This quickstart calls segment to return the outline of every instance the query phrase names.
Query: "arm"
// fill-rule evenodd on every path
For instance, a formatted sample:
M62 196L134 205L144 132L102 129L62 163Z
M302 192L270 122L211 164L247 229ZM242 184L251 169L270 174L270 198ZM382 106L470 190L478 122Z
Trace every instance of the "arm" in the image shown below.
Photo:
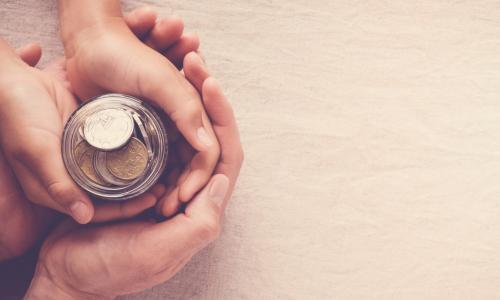
M89 0L83 1L63 0L59 0L59 13L61 36L67 57L72 57L75 51L75 47L78 42L78 38L84 31L89 30L102 31L109 30L108 26L112 26L125 32L129 30L123 18L119 0Z

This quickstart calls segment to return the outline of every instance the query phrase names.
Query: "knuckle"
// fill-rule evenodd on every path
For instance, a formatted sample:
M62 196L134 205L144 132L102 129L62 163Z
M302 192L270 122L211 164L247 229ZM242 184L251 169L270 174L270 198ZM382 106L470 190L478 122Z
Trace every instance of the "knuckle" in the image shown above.
M200 238L201 239L205 240L212 241L218 238L220 234L221 229L220 222L215 218L208 218L203 221L200 222L197 229L198 229L198 234Z
M182 123L190 122L188 123L195 121L195 120L199 120L201 121L202 110L200 106L194 101L188 101L190 102L185 102L180 108L173 113L172 118L178 128Z

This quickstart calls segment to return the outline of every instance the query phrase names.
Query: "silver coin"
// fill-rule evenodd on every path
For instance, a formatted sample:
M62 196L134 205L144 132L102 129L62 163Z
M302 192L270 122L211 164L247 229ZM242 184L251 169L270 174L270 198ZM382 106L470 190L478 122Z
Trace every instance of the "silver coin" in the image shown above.
M133 112L132 115L133 120L134 120L137 125L139 129L145 145L147 150L149 159L151 159L153 156L152 148L150 139L146 129L139 115L138 114Z
M83 128L83 133L86 140L89 144L98 149L104 151L108 151L118 149L127 143L133 134L134 126L134 122L129 113L121 109L106 109L97 112L88 117L85 121Z

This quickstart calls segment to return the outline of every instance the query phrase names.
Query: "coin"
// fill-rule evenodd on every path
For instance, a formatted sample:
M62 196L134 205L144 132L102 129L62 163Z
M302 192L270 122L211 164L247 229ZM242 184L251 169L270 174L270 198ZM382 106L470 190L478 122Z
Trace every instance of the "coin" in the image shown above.
M79 162L86 151L92 147L84 140L81 140L74 149L74 156L76 161Z
M137 178L145 171L148 161L148 152L144 144L139 139L132 137L127 145L121 149L116 151L106 153L106 168L115 176L123 180L132 180Z
M105 181L110 184L117 186L126 186L130 184L130 181L124 180L121 179L116 177L107 169L106 164L106 152L104 152L96 151L94 155L93 156L93 167L97 174Z
M132 117L138 127L145 144L148 153L148 157L151 158L152 158L153 154L151 148L152 148L150 139L146 129L140 117L137 113L132 113Z
M127 143L132 135L134 128L134 122L129 113L121 109L106 109L97 112L88 117L85 121L83 129L83 133L86 140L89 144L98 149L104 151L108 151L118 149Z
M95 170L93 166L93 157L96 150L89 145L86 141L82 141L76 146L75 151L75 157L78 165L82 171L89 179L98 184L107 185L107 183L102 180L98 175Z

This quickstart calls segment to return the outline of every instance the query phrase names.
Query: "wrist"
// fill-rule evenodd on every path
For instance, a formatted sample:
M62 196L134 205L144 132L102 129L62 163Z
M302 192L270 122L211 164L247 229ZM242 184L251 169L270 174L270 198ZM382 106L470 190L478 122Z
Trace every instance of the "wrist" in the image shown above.
M56 284L53 281L50 277L47 272L41 270L39 266L37 266L37 269L26 294L23 300L54 299L69 300L78 299L77 295L73 293L69 293L65 291Z
M55 281L49 274L44 267L38 265L32 280L29 288L23 300L37 300L41 299L48 300L75 300L80 299L84 300L103 299L107 299L104 297L83 293L77 291L71 288L67 287L63 287L63 285L55 282Z
M64 0L59 0L59 13L61 37L65 49L66 55L71 57L78 49L82 43L90 42L95 38L113 30L118 27L127 27L122 15L119 0L88 0L84 1Z

